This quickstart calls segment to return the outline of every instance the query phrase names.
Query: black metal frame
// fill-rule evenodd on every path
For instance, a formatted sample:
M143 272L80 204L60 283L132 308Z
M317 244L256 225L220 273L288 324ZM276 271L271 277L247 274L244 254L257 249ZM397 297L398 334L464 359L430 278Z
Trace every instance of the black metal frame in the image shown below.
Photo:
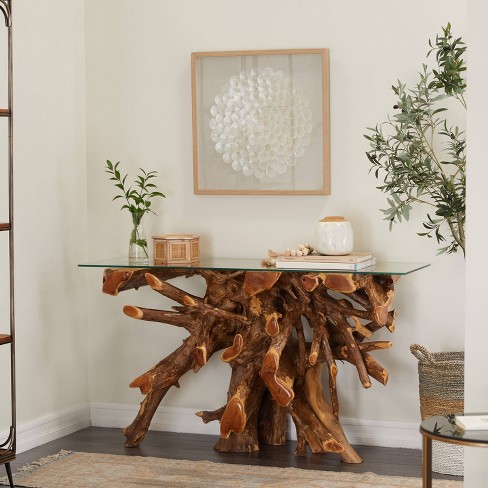
M15 459L16 447L16 392L15 369L15 321L14 298L14 210L13 183L13 73L12 23L12 22L12 0L0 0L0 9L4 16L6 26L8 31L8 109L1 110L0 116L8 117L8 132L9 136L8 153L8 175L9 197L9 223L1 229L9 232L9 258L10 300L10 335L11 339L9 344L10 348L11 406L11 425L8 437L0 446L0 464L5 464L10 484L13 488L13 484L10 466L10 462Z

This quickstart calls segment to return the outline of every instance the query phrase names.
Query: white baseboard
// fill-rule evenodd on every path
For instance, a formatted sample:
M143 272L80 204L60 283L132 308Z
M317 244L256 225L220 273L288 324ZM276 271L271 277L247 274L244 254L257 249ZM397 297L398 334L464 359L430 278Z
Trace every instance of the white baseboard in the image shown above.
M178 407L160 406L156 412L151 423L150 430L186 433L219 435L219 422L212 422L205 424L200 418L195 415L197 409ZM92 426L100 427L123 428L131 424L138 412L140 406L103 403L90 403L90 409Z
M77 407L51 414L23 424L19 424L17 430L17 452L20 453L90 426L90 409L88 404L84 404Z
M387 447L421 449L421 437L419 431L419 422L400 422L343 418L341 421L347 437L351 444ZM149 430L202 434L219 435L219 422L214 422L205 425L202 420L194 414L198 409L162 406L157 410ZM90 403L91 422L93 426L119 428L123 428L131 424L138 412L139 406L102 403ZM296 441L296 432L293 423L290 418L288 429L288 437Z
M131 424L140 408L136 405L129 405L105 403L90 403L81 405L65 411L54 413L18 426L17 437L17 452L20 453L90 426L117 428L123 428ZM417 422L400 422L343 418L341 421L347 437L352 444L387 447L420 449L422 444ZM153 418L150 430L200 434L219 435L219 422L213 422L205 425L200 418L194 414L198 409L162 406L157 411ZM288 427L288 438L296 441L296 432L291 418ZM0 439L6 438L6 433L0 433Z
M420 422L387 421L356 419L341 419L342 424L347 438L351 444L373 446L399 448L421 449L422 445L421 435L419 431Z

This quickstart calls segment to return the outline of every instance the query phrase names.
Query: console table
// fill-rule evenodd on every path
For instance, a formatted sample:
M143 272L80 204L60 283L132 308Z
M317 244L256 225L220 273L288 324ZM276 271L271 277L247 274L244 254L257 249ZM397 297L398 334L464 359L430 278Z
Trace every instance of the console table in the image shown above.
M202 259L196 266L148 265L135 267L127 264L127 258L79 266L104 268L103 292L110 295L148 285L155 291L179 303L170 310L157 310L127 305L122 309L127 316L140 320L160 322L187 329L188 336L180 347L149 370L132 381L129 387L138 388L145 397L133 423L124 429L127 447L137 446L142 442L157 408L169 389L189 370L199 371L214 353L221 351L220 358L231 366L232 372L226 404L214 411L203 411L196 413L205 423L216 420L220 421L220 437L214 448L222 452L249 452L259 450L259 444L281 445L285 443L286 418L290 413L297 430L297 456L306 454L308 445L313 453L337 452L346 463L358 463L362 461L345 436L340 421L336 379L338 371L337 360L351 362L355 367L363 388L369 388L373 379L385 385L389 374L369 353L391 347L391 342L371 340L374 333L385 326L392 333L395 326L395 311L391 310L395 284L401 276L425 268L428 264L382 263L362 271L277 269L262 267L259 260L245 259ZM195 296L169 283L171 278L202 276L207 284L204 297ZM328 373L329 400L325 395L321 378L324 364ZM304 322L311 328L311 341L305 339Z

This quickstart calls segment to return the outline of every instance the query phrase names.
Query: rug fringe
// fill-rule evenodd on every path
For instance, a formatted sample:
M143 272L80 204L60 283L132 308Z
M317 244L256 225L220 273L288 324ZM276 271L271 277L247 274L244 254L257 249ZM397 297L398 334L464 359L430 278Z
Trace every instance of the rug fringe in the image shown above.
M73 453L73 451L66 450L62 450L57 453L49 456L44 457L23 466L17 469L13 476L16 480L20 480L24 477L34 472L41 467L58 461ZM3 476L5 477L0 478L0 485L5 485L9 486L9 484L7 476Z

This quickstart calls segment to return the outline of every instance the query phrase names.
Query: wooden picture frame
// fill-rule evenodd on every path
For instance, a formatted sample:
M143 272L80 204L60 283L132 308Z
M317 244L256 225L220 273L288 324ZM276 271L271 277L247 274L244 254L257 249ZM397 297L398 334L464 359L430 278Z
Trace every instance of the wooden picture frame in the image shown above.
M312 49L215 52L195 52L191 54L194 193L202 195L330 195L329 63L329 50L325 49Z

